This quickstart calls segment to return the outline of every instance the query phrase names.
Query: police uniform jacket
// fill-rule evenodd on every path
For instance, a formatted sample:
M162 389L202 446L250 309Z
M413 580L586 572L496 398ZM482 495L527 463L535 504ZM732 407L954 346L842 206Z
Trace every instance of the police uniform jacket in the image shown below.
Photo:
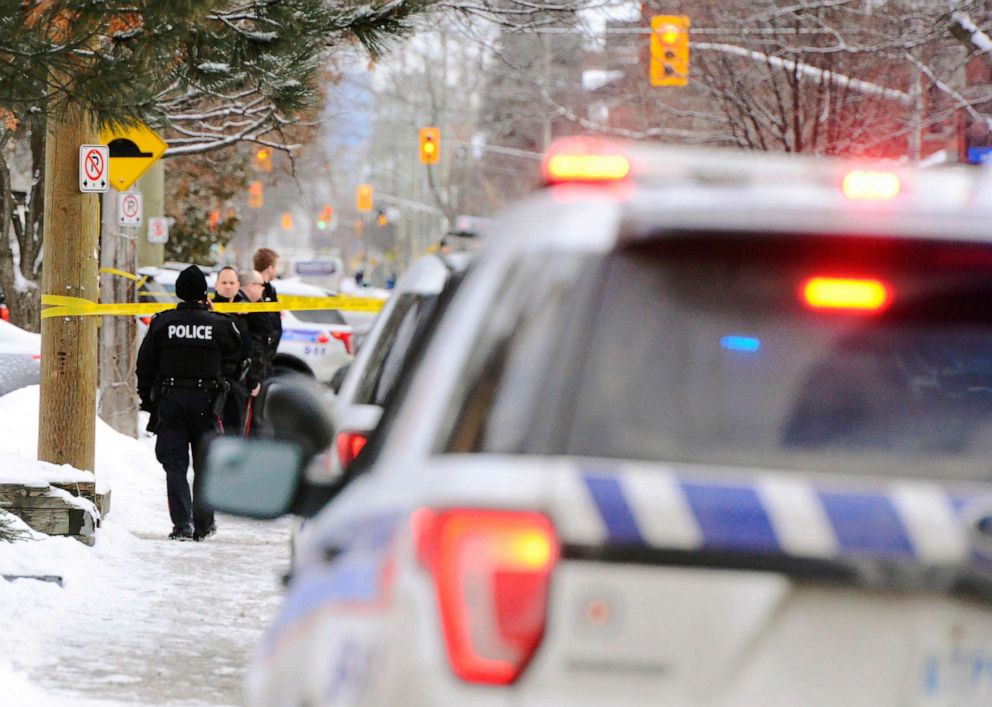
M282 335L282 321L280 312L272 312L270 313L265 313L271 323L271 327L274 334L274 340L272 343L272 348L273 352L277 349ZM278 301L277 293L271 282L266 282L263 291L262 301L269 302L274 302Z
M255 354L252 333L248 321L249 315L234 313L225 315L231 318L237 327L241 336L242 342L241 360L249 364ZM243 369L239 369L238 373L245 374L233 376L234 381L244 385L250 392L261 380L254 376L250 365L245 365ZM249 301L245 295L240 291L232 298L227 298L215 293L212 299L215 303L240 303ZM229 373L225 369L225 374Z
M151 406L152 389L158 378L194 379L219 379L224 369L230 367L233 371L240 365L243 346L239 330L231 318L208 310L205 304L197 302L182 302L176 308L156 315L151 323L139 350L137 361L138 392L144 409Z

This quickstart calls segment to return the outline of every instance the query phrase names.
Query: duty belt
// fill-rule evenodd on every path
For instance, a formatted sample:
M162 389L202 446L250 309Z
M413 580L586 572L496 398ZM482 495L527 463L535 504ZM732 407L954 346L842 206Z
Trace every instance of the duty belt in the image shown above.
M220 383L217 378L194 378L172 377L162 377L161 382L162 388L174 388L197 389L212 391L216 390L220 387Z

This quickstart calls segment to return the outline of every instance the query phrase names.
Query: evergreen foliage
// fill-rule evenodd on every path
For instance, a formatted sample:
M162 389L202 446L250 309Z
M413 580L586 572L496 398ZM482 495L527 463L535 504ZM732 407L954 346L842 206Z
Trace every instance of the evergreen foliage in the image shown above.
M30 116L59 111L69 100L90 110L104 123L143 120L154 126L167 127L171 118L162 105L193 104L199 98L250 94L262 97L267 109L288 117L310 106L318 96L317 77L322 51L356 40L374 56L384 49L390 38L406 32L408 19L434 0L360 3L349 0L49 0L21 3L8 1L0 4L0 108L22 120Z

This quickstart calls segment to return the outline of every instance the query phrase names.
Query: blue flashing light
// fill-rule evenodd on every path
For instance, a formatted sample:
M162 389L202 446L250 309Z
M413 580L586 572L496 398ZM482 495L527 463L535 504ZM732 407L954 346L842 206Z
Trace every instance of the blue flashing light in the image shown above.
M761 340L755 337L732 335L721 337L720 344L722 348L732 351L753 353L759 351L761 347Z

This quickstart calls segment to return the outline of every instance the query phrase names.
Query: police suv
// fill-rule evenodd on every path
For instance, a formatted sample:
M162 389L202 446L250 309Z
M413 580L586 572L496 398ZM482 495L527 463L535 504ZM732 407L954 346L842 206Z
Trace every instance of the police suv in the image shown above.
M317 518L284 605L247 673L249 703L256 705L620 705L864 707L981 704L992 699L992 196L978 171L904 169L797 157L620 146L578 138L558 144L545 161L546 187L499 218L482 253L446 309L413 374L368 444L375 463L356 462ZM218 508L271 517L317 491L302 480L309 452L297 444L260 441L248 456L224 440L212 451L206 493Z

